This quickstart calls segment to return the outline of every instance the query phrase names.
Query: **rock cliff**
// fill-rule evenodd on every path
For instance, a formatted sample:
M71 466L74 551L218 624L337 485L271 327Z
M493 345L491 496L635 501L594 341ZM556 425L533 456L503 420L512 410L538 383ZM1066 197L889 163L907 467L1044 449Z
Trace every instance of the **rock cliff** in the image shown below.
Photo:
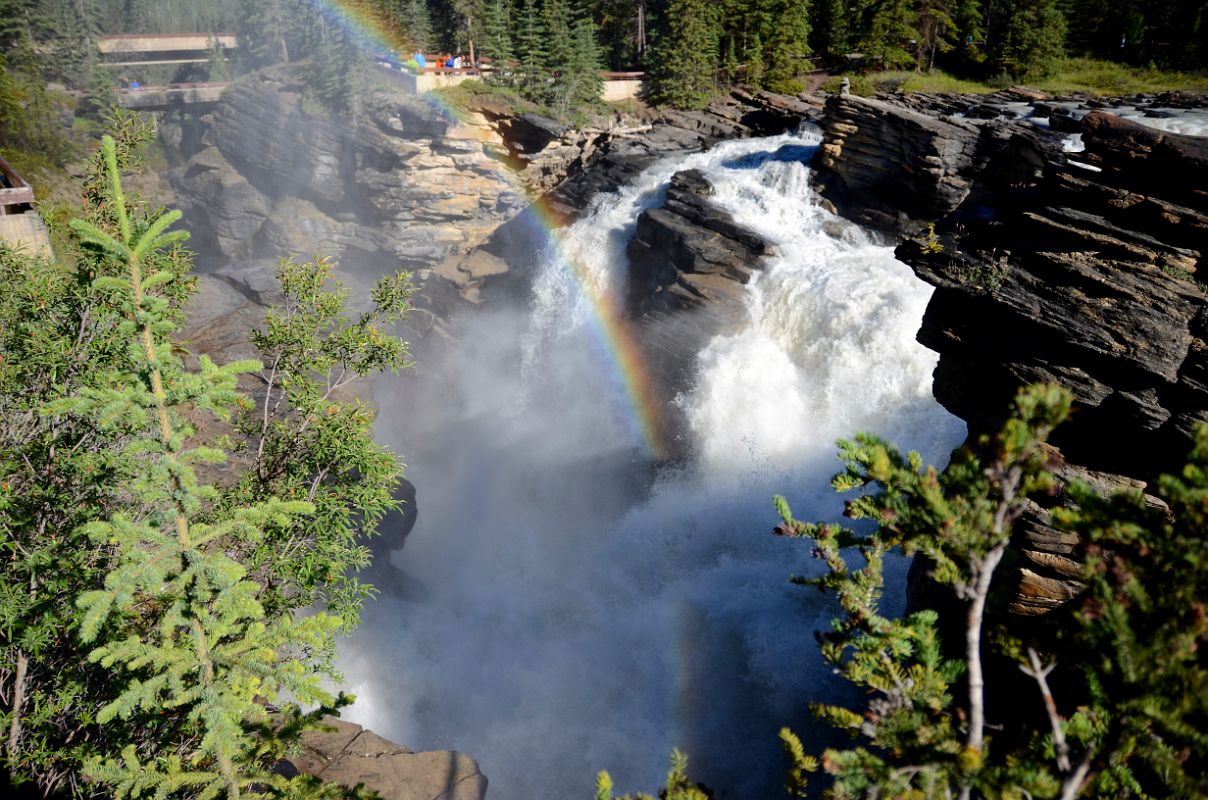
M171 175L172 185L206 270L223 270L231 283L283 255L328 255L340 260L340 277L358 290L386 271L403 268L415 270L420 284L421 329L449 310L441 306L471 292L478 275L458 273L457 261L526 204L523 189L500 160L503 144L485 119L468 113L463 121L450 120L411 95L380 92L369 98L358 120L339 119L310 107L300 83L284 69L276 68L243 77L228 90L207 120L202 149Z
M1061 479L1081 478L1106 491L1122 485L1141 487L1158 473L1183 463L1196 425L1208 420L1208 295L1196 274L1208 245L1207 141L1156 130L1095 110L1079 120L1085 152L1063 153L1062 136L1006 120L979 121L896 107L893 103L847 96L828 101L818 179L840 211L890 234L907 234L896 255L936 288L924 318L918 340L941 355L933 383L936 400L969 423L972 436L999 428L1018 385L1055 380L1074 392L1078 411L1052 438L1064 461ZM1046 512L1037 507L1023 525L1017 550L1015 611L1026 614L1045 613L1077 592L1074 541L1046 525Z

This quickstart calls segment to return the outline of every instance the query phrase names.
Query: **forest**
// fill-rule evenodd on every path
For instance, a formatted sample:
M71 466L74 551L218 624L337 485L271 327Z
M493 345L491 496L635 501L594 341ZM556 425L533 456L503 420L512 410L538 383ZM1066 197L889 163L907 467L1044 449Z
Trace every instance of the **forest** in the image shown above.
M365 542L398 503L393 494L404 469L394 454L373 440L373 411L339 394L349 380L409 368L409 345L387 331L409 313L414 286L406 272L382 277L366 310L353 313L327 259L278 264L281 299L250 337L256 358L222 365L184 351L177 340L195 284L180 215L123 187L155 137L144 121L112 109L117 79L92 46L98 36L124 32L238 32L238 54L130 77L171 81L230 78L278 63L296 64L317 104L354 119L379 51L453 53L495 62L495 86L559 114L597 102L599 70L645 70L653 104L692 109L732 85L798 92L811 71L937 70L1002 86L1044 77L1072 57L1197 73L1208 64L1205 2L1135 0L358 0L0 0L0 147L33 162L76 166L76 219L54 219L56 259L0 248L0 484L0 787L55 797L358 798L362 792L275 770L303 731L348 704L334 660L337 637L355 628L376 590L357 579L371 557ZM1202 798L1208 796L1208 427L1180 472L1106 498L1079 484L1060 488L1049 435L1076 411L1068 391L1044 384L1021 391L1001 432L967 444L942 471L872 435L841 442L835 489L846 496L850 526L799 520L783 497L774 499L778 536L800 540L821 566L801 583L836 601L834 625L817 636L823 659L853 691L810 710L835 733L822 747L784 728L785 788L789 797ZM992 583L1029 502L1055 505L1054 524L1082 541L1074 557L1086 591L1044 624L1024 631L996 600ZM948 619L926 610L900 619L887 610L885 563L900 552L932 564L935 581L971 611ZM686 758L676 752L662 798L706 800L712 792L692 782ZM65 136L63 96L72 97L76 138ZM596 798L612 800L612 778L599 774ZM1003 697L1020 710L1013 716L986 711Z
M726 85L738 84L784 92L802 91L804 75L819 68L853 72L894 69L937 71L1003 86L1048 76L1058 70L1064 57L1086 57L1141 67L1201 72L1208 57L1208 7L1198 0L835 0L515 0L224 0L199 5L176 0L0 0L0 52L6 53L3 81L33 83L32 75L99 97L114 78L100 67L91 40L98 35L128 32L238 32L243 43L235 65L216 58L209 68L225 77L281 60L306 63L318 92L336 107L353 105L364 80L364 59L387 47L402 55L414 51L458 53L502 65L494 79L530 100L561 110L595 100L597 70L644 70L650 75L649 100L662 106L699 107ZM193 80L199 76L186 70L164 79Z

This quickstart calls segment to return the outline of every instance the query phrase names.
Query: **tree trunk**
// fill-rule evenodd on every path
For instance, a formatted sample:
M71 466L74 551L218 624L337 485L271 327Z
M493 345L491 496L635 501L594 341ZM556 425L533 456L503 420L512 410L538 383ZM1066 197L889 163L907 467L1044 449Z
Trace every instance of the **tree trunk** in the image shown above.
M21 722L25 699L28 659L22 650L18 649L17 654L12 707L12 717L7 744L7 752L10 762L15 762L20 743L22 729Z

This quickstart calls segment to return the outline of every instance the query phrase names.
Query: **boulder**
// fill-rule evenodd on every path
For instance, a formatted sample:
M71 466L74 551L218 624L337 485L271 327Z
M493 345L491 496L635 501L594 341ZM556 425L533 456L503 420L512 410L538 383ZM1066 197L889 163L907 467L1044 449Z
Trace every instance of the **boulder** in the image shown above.
M473 759L464 754L453 751L416 752L387 740L358 725L336 719L325 720L327 730L307 731L302 737L300 753L287 759L287 763L278 766L286 774L306 773L346 787L361 785L366 789L376 792L385 800L484 800L488 781Z
M636 229L628 245L629 277L626 312L640 321L647 359L669 397L686 386L696 354L713 336L733 330L746 316L742 290L772 251L771 245L759 236L736 225L729 213L709 201L714 189L702 172L694 169L676 173L671 179L663 206L644 211L637 220Z
M953 211L969 194L981 130L973 122L953 118L941 119L880 100L851 95L837 95L827 99L825 116L821 123L824 139L818 158L820 187L824 196L849 217L878 229L898 226L900 216L917 222L910 227L921 227L922 221L936 220Z
M1067 459L1080 465L1145 480L1180 463L1190 448L1194 425L1208 414L1208 398L1199 379L1206 294L1194 277L1208 241L1208 217L1195 206L1181 204L1199 185L1177 176L1204 174L1208 147L1097 111L1086 116L1087 159L1104 165L1099 173L1075 169L1056 151L1039 153L1045 160L1034 180L1011 182L984 175L972 193L970 205L938 223L942 252L919 240L903 242L896 254L935 288L918 339L941 354L935 385L936 398L979 433L1000 425L1017 385L1054 379L1072 389L1080 411L1054 435Z

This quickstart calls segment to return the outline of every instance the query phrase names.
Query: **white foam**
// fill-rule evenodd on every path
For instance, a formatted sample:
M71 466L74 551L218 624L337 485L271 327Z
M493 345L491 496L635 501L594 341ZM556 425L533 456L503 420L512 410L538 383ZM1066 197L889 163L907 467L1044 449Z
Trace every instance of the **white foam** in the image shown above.
M387 595L367 609L364 626L342 650L341 662L362 699L349 716L414 749L453 748L475 755L490 780L492 798L536 800L591 796L595 771L608 768L625 791L658 787L673 745L693 756L693 773L736 800L775 795L783 773L776 731L783 724L806 725L806 704L838 691L812 637L836 612L816 594L787 584L789 573L816 570L807 545L773 537L772 493L786 493L802 518L839 518L842 502L829 488L836 438L867 429L890 436L942 462L965 429L930 398L935 357L913 339L931 290L892 258L892 250L816 207L802 162L818 139L809 134L725 143L708 152L657 164L617 195L599 197L589 216L561 233L561 249L582 266L576 278L562 259L546 253L530 308L484 316L460 330L457 349L443 364L420 364L444 380L425 394L380 392L382 433L407 453L418 492L419 523L395 561L427 584L429 597L408 602ZM676 401L686 418L696 461L647 485L639 435L609 352L601 346L576 284L580 279L617 293L625 271L624 248L641 209L659 203L673 172L698 167L717 185L717 202L775 243L777 255L747 293L747 320L738 333L715 340L700 354L694 386ZM888 596L900 599L903 564L894 562Z

